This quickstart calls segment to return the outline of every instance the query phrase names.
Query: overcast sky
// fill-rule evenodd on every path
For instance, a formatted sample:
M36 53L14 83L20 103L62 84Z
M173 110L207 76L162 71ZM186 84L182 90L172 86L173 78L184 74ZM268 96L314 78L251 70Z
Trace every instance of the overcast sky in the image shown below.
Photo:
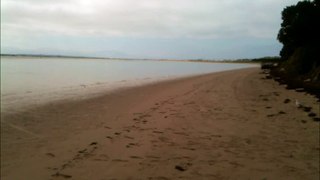
M277 56L282 46L276 38L281 22L281 12L285 6L296 4L299 0L1 0L1 53L53 54L62 55L96 56L109 57L140 58L201 59L226 59L249 58L268 56Z

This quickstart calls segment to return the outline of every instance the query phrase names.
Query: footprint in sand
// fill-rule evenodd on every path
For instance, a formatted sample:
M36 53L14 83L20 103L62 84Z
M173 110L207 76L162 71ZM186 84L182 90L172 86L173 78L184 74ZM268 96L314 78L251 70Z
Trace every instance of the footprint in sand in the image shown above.
M128 160L118 159L114 159L111 161L116 162L130 162Z
M104 154L101 154L96 158L92 160L96 161L109 161L109 156Z
M211 137L221 138L223 136L221 135L211 135Z
M106 138L110 139L114 139L110 136L106 136Z
M72 178L72 176L71 175L63 174L58 172L52 175L54 177L59 177L68 178Z
M93 153L98 147L97 148L98 142L93 141L95 142L92 142L85 148L81 150L79 150L77 154L70 160L69 160L65 163L60 166L60 168L53 168L60 170L55 173L56 174L50 175L53 177L57 177L70 178L73 176L69 175L60 173L60 172L68 167L71 167L75 165L75 163L79 162L79 160L81 160L90 156L94 154ZM46 154L50 154L51 157L53 154L48 153Z
M173 132L173 134L175 134L184 136L188 136L190 135L184 132Z
M158 109L158 107L154 107L150 109L150 110L154 111Z
M161 158L157 156L147 155L146 158L153 159L159 159Z
M84 153L88 150L87 149L83 149L83 150L78 151L78 153Z
M134 139L134 137L128 136L124 136L125 138L130 139Z
M273 92L273 95L277 96L281 95L277 92Z
M160 176L156 177L150 177L147 179L154 180L152 179L157 180L167 180L171 179L166 177Z
M152 116L148 114L144 114L142 115L138 118L143 118L152 117Z
M127 148L131 148L133 146L139 146L139 144L137 143L130 143L126 145Z
M49 157L54 157L56 156L52 153L47 153L45 154Z
M184 171L188 170L188 168L193 164L189 163L180 163L180 164L175 166L175 169L179 171Z
M195 151L196 149L195 148L187 147L183 147L180 149L190 150L191 151Z
M232 162L230 162L228 163L236 168L239 167L244 167L244 165L234 161L230 161Z
M162 133L160 134L164 133L162 131L158 131L154 130L153 133Z
M135 159L143 159L143 157L137 156L130 156L130 158Z
M169 142L170 139L162 136L158 138L161 142Z
M97 142L93 142L89 144L91 145L90 146L99 144Z

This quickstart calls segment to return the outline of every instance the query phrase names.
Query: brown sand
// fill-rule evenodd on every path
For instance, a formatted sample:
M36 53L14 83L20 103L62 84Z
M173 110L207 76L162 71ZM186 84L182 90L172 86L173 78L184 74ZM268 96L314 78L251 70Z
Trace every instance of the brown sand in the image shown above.
M1 179L110 179L270 179L319 179L319 123L312 120L307 113L295 106L295 98L311 107L314 112L318 113L319 104L312 96L286 89L272 80L264 79L258 68L249 68L163 82L119 91L96 98L75 102L63 102L35 108L18 114L3 113L1 121Z

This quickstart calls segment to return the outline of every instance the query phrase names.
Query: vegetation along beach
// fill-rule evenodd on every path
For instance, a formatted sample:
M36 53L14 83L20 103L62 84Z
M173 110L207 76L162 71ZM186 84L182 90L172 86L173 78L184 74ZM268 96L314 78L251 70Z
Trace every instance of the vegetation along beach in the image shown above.
M320 178L320 40L319 33L320 5L318 0L277 2L269 0L243 4L241 0L214 2L173 1L169 3L164 1L99 1L37 2L30 0L20 3L4 0L1 4L1 32L1 115L1 180L33 179L73 179L77 180L98 179L218 179L259 179L263 180L284 179L316 180Z

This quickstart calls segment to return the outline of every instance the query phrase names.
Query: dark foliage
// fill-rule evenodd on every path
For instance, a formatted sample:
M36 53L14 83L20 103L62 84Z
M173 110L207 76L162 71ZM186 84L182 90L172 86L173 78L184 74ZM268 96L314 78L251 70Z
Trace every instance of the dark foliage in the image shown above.
M320 0L309 1L305 0L299 2L295 5L286 7L282 12L282 20L281 27L278 34L278 40L284 45L280 53L281 61L278 66L270 71L271 75L281 84L287 84L287 88L302 88L308 92L315 95L320 99Z
M282 67L291 75L298 75L315 74L315 71L319 72L320 60L320 0L316 0L312 1L303 1L299 2L295 5L289 6L285 8L282 12L282 19L281 28L278 34L278 40L284 45L280 53L281 58L284 62Z
M268 63L276 63L280 62L280 57L264 57L260 58L256 58L251 60L253 62Z
M282 12L282 17L283 23L282 21L281 28L278 34L278 40L283 43L283 47L280 53L280 55L283 60L287 60L294 52L296 48L303 47L319 47L320 37L320 5L319 0L313 1L303 1L299 2L295 5L289 6L285 8Z

